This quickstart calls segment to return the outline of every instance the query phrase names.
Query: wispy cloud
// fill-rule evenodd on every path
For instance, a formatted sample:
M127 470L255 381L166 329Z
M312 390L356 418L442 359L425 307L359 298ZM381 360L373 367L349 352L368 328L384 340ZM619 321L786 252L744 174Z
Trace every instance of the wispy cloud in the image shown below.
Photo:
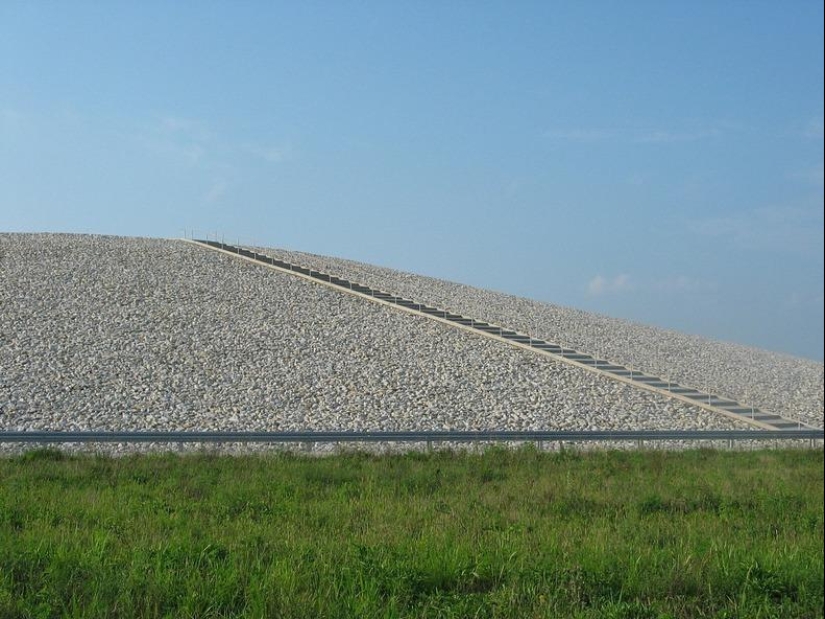
M805 182L821 186L825 183L825 164L821 161L817 166L813 166L809 168L803 168L789 173L788 178Z
M250 157L264 161L270 164L278 164L291 160L294 156L294 147L289 143L278 145L264 145L252 143L241 143L221 137L205 123L196 119L179 116L165 116L157 119L138 133L138 140L143 146L157 155L179 165L212 169L226 169L235 168L240 159Z
M818 291L796 291L789 294L784 300L784 305L789 308L793 309L822 306L825 301L825 296L822 290Z
M635 173L630 175L625 178L625 183L630 186L635 187L641 187L648 183L648 176L644 174L639 173Z
M216 204L225 201L239 181L246 173L248 164L256 160L278 165L293 158L293 148L291 144L263 146L259 144L241 142L221 135L206 123L195 118L176 115L168 115L153 119L134 132L132 137L147 155L168 166L187 169L199 188L193 198L204 204Z
M168 135L172 135L191 142L206 143L215 140L216 135L205 122L195 119L185 117L173 116L165 116L160 119L159 123L160 129Z
M21 126L25 116L17 110L10 108L0 108L0 130L6 131Z
M244 148L250 154L271 164L279 164L291 160L294 154L291 144L287 144L280 146L262 146L249 144Z
M633 140L638 143L655 144L663 144L686 143L717 137L722 134L720 129L713 128L694 131L683 132L664 130L658 130L638 136Z
M680 274L652 280L650 288L660 293L673 294L696 293L712 291L718 288L715 282Z
M682 274L678 274L655 278L641 278L623 273L612 276L597 275L588 282L586 288L588 295L593 297L634 292L664 294L673 295L698 293L712 291L718 288L716 283Z
M632 290L634 286L628 274L622 274L606 277L600 274L592 278L588 283L586 288L587 292L590 296L601 296L607 294L612 294L626 292Z
M157 156L168 160L178 165L193 167L202 165L209 158L209 151L215 136L201 121L179 117L167 116L159 119L138 134L137 139L142 146Z
M225 179L219 178L214 180L213 180L207 191L203 197L204 201L210 204L218 203L226 194L229 187L229 183Z
M823 243L823 208L821 204L816 207L805 208L797 207L766 207L730 215L702 219L688 223L688 228L695 233L703 236L716 238L723 242L731 244L740 249L821 255Z
M803 130L802 134L805 138L822 140L825 135L825 121L822 116L810 119Z
M556 128L544 132L544 137L550 140L577 143L595 143L613 140L629 143L648 144L672 144L687 143L719 137L727 132L741 128L734 123L721 121L687 128L659 128L655 129L631 128L616 129L612 128Z
M545 138L555 141L562 141L580 143L589 143L602 141L611 138L615 136L615 132L590 128L592 129L555 129L546 131L544 134Z

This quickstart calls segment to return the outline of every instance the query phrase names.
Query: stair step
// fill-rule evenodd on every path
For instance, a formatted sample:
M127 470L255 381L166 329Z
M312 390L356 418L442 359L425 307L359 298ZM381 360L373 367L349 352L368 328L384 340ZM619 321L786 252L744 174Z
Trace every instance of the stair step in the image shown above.
M777 415L772 415L755 416L754 419L761 422L769 424L781 429L797 428L799 424L797 422L785 419Z
M663 381L645 381L644 384L653 387L667 391L667 389L668 383L667 383Z
M721 406L717 408L721 408L729 412L744 416L758 415L761 412L757 409L752 409L747 407L737 406Z
M713 405L719 408L728 410L732 408L742 408L740 404L734 401L727 399L720 399Z

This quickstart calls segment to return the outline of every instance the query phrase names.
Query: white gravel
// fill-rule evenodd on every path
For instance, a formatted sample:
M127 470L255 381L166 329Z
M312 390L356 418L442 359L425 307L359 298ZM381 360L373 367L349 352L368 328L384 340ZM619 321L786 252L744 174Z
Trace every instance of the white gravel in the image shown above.
M712 340L486 290L451 282L351 261L286 250L261 250L290 262L341 276L388 292L470 317L495 323L557 343L688 386L715 393L819 428L823 428L823 363L736 344Z
M82 235L0 234L0 428L7 430L305 430L544 429L729 429L747 427L703 410L613 381L547 358L182 242ZM454 308L487 294L493 299L510 300L515 314L520 303L539 308L547 306L439 282L426 301L452 290L470 292L455 299ZM424 289L430 280L397 273L397 282Z

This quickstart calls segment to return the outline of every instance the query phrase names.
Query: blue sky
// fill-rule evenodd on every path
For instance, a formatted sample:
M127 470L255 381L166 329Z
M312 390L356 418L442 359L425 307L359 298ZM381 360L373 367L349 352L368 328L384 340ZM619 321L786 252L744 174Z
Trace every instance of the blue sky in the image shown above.
M0 230L87 232L173 238L192 228L257 243L361 260L692 333L823 360L823 5L817 1L641 2L111 2L5 2L0 3Z

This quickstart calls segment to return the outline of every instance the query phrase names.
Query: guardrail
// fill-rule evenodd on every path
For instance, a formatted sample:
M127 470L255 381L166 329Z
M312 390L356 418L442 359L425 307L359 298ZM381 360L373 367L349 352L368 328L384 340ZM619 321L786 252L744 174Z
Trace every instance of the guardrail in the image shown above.
M0 443L39 443L44 444L67 443L305 443L427 443L428 447L435 443L524 442L610 442L635 441L640 447L644 442L679 441L728 441L730 446L736 441L766 441L808 440L811 446L825 439L823 429L808 430L728 430L600 431L393 431L249 432L219 431L212 432L176 431L165 432L159 431L106 432L92 431L0 431Z

